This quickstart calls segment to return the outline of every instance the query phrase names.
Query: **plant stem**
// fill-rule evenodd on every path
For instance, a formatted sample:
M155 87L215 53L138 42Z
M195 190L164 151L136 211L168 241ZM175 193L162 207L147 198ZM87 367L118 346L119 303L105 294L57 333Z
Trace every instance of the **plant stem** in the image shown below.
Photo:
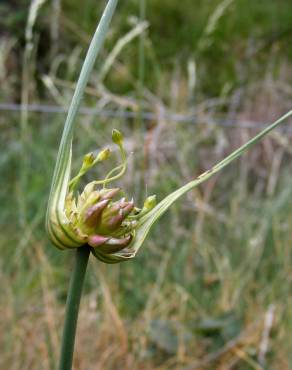
M73 271L71 277L68 295L67 297L66 306L65 320L63 332L62 344L60 362L59 366L59 370L71 370L72 366L75 339L78 316L83 284L90 253L90 246L84 246L76 249L75 262Z

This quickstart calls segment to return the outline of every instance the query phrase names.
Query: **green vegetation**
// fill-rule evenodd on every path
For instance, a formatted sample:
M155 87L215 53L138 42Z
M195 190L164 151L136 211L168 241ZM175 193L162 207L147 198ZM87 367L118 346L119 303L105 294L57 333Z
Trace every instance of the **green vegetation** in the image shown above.
M290 369L292 365L291 352L292 307L291 292L291 191L291 152L289 135L282 135L281 131L273 134L225 172L191 193L169 212L156 227L135 261L109 268L93 259L90 263L81 310L75 369L221 369ZM288 1L235 1L227 8L211 38L211 46L199 52L196 46L218 1L197 1L194 10L193 1L147 0L147 18L151 25L145 39L145 79L141 102L145 110L155 113L156 118L150 121L80 115L78 119L80 134L74 144L74 174L78 170L84 153L105 146L114 126L124 131L126 150L131 153L128 175L119 184L138 200L147 194L157 194L158 200L215 163L254 134L256 130L207 125L222 120L239 122L248 120L267 123L291 108L291 47L289 40L292 10ZM72 256L58 251L49 243L43 227L48 193L65 114L29 113L24 136L20 142L20 120L18 111L0 114L1 232L0 239L2 292L0 298L0 369L56 369L60 336ZM50 43L50 23L47 16L53 14L49 2L40 9L34 29L34 48L29 67L29 93L29 103L67 105L72 95L72 86L79 72L89 38L93 31L102 6L95 8L95 1L63 1L57 49ZM98 64L84 100L84 106L110 109L117 113L138 112L141 95L138 80L138 38L126 45L118 56L102 88L98 83ZM1 30L0 59L1 102L19 102L27 2L12 8L12 2L0 6L16 11ZM129 17L138 15L137 2L122 2L104 52L104 59L122 33L130 30ZM197 113L196 121L191 123L163 119L162 112ZM187 63L193 57L197 66L197 81L193 90ZM25 182L18 181L24 173ZM106 163L101 172L108 171Z

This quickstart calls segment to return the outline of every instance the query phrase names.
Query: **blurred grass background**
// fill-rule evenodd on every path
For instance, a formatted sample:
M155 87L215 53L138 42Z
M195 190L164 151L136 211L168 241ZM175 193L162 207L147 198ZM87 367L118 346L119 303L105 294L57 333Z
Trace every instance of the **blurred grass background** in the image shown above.
M292 239L291 128L290 124L272 134L224 172L191 193L168 213L155 228L134 262L107 267L92 258L88 272L79 323L75 369L132 369L287 370L292 368L291 348L292 344L291 247ZM128 174L119 184L139 202L148 194L157 194L159 199L202 172L253 135L263 126L291 108L292 87L292 3L287 0L260 0L256 2L243 0L182 0L135 0L120 3L102 54L94 72L83 103L89 109L80 114L74 146L74 171L78 168L84 153L101 148L110 142L111 128L118 128L124 133L127 150L130 154ZM71 253L61 253L51 246L44 232L44 217L52 173L65 116L61 111L68 106L87 46L106 1L91 0L13 1L1 1L0 48L0 174L0 225L0 274L2 285L0 300L0 369L56 369L59 352L61 327L72 259ZM93 178L107 172L106 165L89 174Z

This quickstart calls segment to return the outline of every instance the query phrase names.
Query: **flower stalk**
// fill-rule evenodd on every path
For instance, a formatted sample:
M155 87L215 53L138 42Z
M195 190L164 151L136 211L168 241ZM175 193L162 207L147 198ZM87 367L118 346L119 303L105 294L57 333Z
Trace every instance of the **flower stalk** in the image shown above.
M65 318L63 334L62 341L61 354L59 366L59 370L71 370L72 366L77 323L82 290L83 285L87 266L90 253L90 247L85 247L83 248L79 248L76 250L75 261L71 277L69 289L67 298Z

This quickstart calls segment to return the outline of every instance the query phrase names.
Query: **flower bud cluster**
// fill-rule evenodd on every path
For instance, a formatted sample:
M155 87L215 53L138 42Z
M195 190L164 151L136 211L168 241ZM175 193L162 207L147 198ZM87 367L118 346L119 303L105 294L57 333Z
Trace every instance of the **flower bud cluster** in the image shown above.
M94 183L89 183L76 201L72 192L67 196L66 205L66 215L72 228L78 237L93 248L93 252L104 254L111 254L123 251L127 253L126 249L130 244L134 236L137 223L137 216L140 212L135 208L133 200L128 201L125 197L115 200L120 192L120 188L96 190Z
M86 244L90 246L94 255L99 259L107 263L114 263L133 258L137 250L133 247L134 241L141 219L155 207L156 200L154 195L147 198L142 209L136 208L133 201L123 197L120 188L107 188L108 183L119 179L125 173L127 166L127 159L123 144L123 135L117 130L113 130L112 137L113 142L117 145L121 154L122 163L111 170L103 180L95 180L86 185L83 191L79 193L77 188L82 177L95 165L108 159L111 153L109 149L105 149L97 154L89 153L85 155L80 169L76 176L67 184L57 187L58 191L51 198L47 221L47 228L53 242L59 249L68 249L81 247ZM69 166L66 171L70 170Z

